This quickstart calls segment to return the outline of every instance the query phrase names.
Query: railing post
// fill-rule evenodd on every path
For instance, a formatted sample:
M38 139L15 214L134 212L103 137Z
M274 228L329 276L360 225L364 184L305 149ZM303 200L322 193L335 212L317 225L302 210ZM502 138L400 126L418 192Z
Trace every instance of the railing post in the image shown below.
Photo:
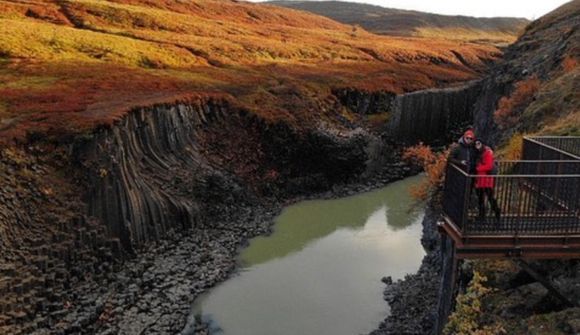
M469 231L468 227L469 219L469 208L471 197L471 176L469 175L461 175L465 178L466 182L465 183L465 187L463 195L463 200L462 223L464 233L468 233Z
M576 217L576 222L572 221L572 223L567 230L568 234L576 234L580 233L580 199L578 198L580 195L580 178L576 178L578 179L572 180L573 196L572 201L570 205L573 217Z

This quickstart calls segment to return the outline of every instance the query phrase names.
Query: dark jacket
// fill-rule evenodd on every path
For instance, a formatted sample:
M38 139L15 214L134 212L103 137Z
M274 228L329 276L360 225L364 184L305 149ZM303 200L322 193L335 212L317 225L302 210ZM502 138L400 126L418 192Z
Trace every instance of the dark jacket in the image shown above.
M463 137L461 137L456 145L452 149L448 161L457 165L463 169L470 174L475 174L475 169L477 157L477 153L474 147L466 144L464 141ZM464 166L460 161L466 161L468 166Z

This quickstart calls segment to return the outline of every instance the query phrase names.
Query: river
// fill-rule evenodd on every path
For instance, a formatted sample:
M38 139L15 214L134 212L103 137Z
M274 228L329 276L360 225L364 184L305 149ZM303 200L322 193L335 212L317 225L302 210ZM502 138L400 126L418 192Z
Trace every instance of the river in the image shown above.
M209 325L211 334L236 335L307 335L311 334L348 335L369 333L389 314L388 304L381 298L384 287L381 278L389 275L395 280L417 271L425 253L421 245L421 221L424 213L422 208L411 209L412 201L408 189L421 181L421 175L390 184L378 190L340 199L304 201L285 208L276 220L272 235L253 239L240 255L238 273L194 301L190 323L196 318Z

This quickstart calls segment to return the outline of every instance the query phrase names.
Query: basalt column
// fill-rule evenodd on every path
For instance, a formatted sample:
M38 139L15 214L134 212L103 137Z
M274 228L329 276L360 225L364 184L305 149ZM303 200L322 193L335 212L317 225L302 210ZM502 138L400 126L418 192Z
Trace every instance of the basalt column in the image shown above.
M453 131L473 122L473 116L474 106L480 93L481 86L480 82L473 82L467 85L455 88L425 90L397 96L393 103L392 115L389 119L387 134L400 140L407 142L423 141L429 143L447 143L455 139Z
M187 228L195 225L199 218L198 204L191 193L192 189L205 165L200 156L196 137L196 129L205 126L214 119L223 117L225 107L215 102L210 101L196 105L188 104L168 105L140 109L132 112L111 128L96 133L94 140L84 146L84 161L88 168L89 189L87 194L89 209L89 214L101 220L107 227L111 235L119 237L124 247L128 250L147 241L157 240L172 228Z

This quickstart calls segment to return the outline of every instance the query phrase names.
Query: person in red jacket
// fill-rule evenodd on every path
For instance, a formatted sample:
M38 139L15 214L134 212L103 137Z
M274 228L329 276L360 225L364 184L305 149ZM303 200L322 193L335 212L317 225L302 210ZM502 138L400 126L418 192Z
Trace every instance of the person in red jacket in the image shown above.
M500 210L493 193L494 185L494 177L489 176L494 168L494 158L493 151L487 146L483 144L481 140L475 140L475 148L478 153L478 157L476 165L476 174L477 174L475 186L478 197L479 209L479 218L484 221L485 217L485 198L487 198L493 211L495 212L496 223L499 223L500 215Z

